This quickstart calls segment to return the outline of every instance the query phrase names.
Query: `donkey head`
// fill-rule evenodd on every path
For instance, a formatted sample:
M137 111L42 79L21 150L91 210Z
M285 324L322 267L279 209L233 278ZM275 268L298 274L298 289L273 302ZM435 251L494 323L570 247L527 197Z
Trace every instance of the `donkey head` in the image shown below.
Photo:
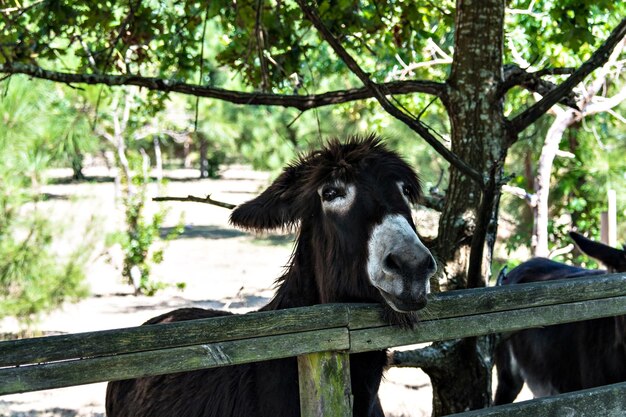
M626 272L626 246L624 250L617 249L599 242L591 240L576 232L570 232L569 235L575 242L581 251L589 256L598 260L604 264L610 272Z
M416 202L420 195L420 187L416 174L398 155L390 151L376 137L352 138L344 145L333 139L322 149L301 157L291 165L258 197L236 208L231 215L231 223L244 228L262 230L299 226L298 240L292 261L291 272L315 282L316 299L314 303L383 301L397 312L414 311L424 306L429 288L429 279L436 271L436 264L431 254L418 237L411 215L410 204ZM291 277L288 271L283 280L285 285Z

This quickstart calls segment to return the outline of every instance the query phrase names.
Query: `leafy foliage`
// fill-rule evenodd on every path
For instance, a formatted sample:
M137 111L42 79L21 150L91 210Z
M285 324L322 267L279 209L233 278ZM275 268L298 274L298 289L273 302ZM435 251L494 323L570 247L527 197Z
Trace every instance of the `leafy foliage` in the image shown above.
M542 67L573 66L580 65L581 60L587 59L600 39L605 39L608 33L621 19L626 9L623 3L608 0L592 1L564 0L557 1L551 0L530 1L526 0L515 0L510 2L510 9L517 12L507 14L507 59L511 62L516 61L514 56L517 52L532 65Z
M116 233L113 239L121 244L124 254L124 261L122 274L133 287L138 294L152 295L168 286L164 283L153 279L150 274L153 265L161 263L164 257L164 247L155 244L160 241L160 230L167 212L164 208L160 207L156 213L148 214L145 209L147 187L150 179L140 170L134 169L135 174L130 181L137 191L127 194L124 203L126 230L122 233ZM182 218L180 224L169 234L165 236L162 243L174 238L183 233Z
M87 260L85 247L77 248L64 262L52 251L52 244L58 233L47 220L39 216L25 217L19 218L24 224L19 224L17 219L6 223L13 231L17 230L27 235L23 237L14 237L0 232L0 318L13 315L26 324L36 321L40 313L52 310L66 301L75 301L87 295L87 289L84 283L84 266Z
M4 155L0 160L0 202L0 318L8 315L17 317L26 324L36 321L39 315L56 307L67 300L75 300L88 294L84 283L84 267L91 253L90 231L86 231L86 237L81 246L76 247L67 255L62 257L53 250L54 243L61 237L60 229L49 221L40 207L43 203L39 187L45 183L44 169L71 153L62 151L54 152L54 134L47 127L54 126L72 135L74 125L67 122L75 118L77 114L49 112L49 109L58 107L63 99L54 89L50 91L43 83L26 81L23 77L15 77L0 103L0 114L7 129L0 129L0 154Z
M261 90L284 94L305 94L356 87L361 84L314 30L293 1L263 0L223 1L139 1L102 3L90 0L78 3L62 0L41 0L9 3L16 11L4 13L0 26L0 62L30 63L53 69L81 72L153 76L239 91ZM128 144L131 153L150 146L130 138L148 124L187 133L208 139L213 175L221 159L250 161L255 167L276 170L297 153L324 137L368 131L381 133L420 169L426 187L447 188L447 178L439 179L448 164L415 137L406 127L382 113L373 100L313 110L302 114L294 109L243 108L223 102L183 98L152 92L138 95L129 125ZM445 81L454 51L454 1L386 1L320 0L315 3L323 21L375 82L418 78ZM626 13L626 3L606 0L513 0L507 1L505 63L519 65L531 71L546 68L579 66ZM556 248L566 245L570 223L594 237L598 232L597 214L604 209L605 188L624 189L624 163L610 156L623 150L623 128L617 120L604 114L571 133L561 147L575 154L573 159L557 159L551 199L553 221L550 226L550 239ZM58 126L50 136L62 143L31 148L26 171L35 175L53 159L79 165L81 155L92 147L84 113L97 112L100 126L112 125L106 114L114 94L106 88L71 92L85 100L69 100L52 107L71 117L62 125L72 126L71 135ZM509 155L506 170L514 175L513 183L527 189L543 138L551 122L546 117L527 130ZM398 104L440 133L446 143L451 128L441 103L419 94L397 97ZM530 244L530 213L524 202L504 198L502 206L506 216L517 220L507 244L509 251ZM508 93L504 102L507 116L518 113L534 101L528 92L517 87ZM151 221L145 219L133 259L141 264L154 231ZM138 201L127 206L128 224L140 224L142 205ZM172 108L185 114L172 122ZM624 207L623 194L618 192L618 207ZM86 101L91 109L87 112L79 106ZM56 155L50 151L62 150L65 156ZM16 112L31 110L16 108Z

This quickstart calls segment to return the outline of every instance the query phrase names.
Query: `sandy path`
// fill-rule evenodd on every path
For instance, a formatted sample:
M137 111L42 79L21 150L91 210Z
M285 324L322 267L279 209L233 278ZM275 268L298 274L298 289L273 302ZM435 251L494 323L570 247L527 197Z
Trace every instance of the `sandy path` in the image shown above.
M154 316L182 306L227 309L234 312L245 312L259 307L271 299L274 279L279 276L291 253L291 238L287 236L257 236L239 231L228 225L228 209L193 203L171 203L165 227L173 227L183 213L186 229L183 235L167 244L164 262L153 269L155 279L173 283L184 280L187 284L185 290L166 289L154 297L131 296L129 287L121 283L119 253L109 251L90 262L88 277L93 296L77 304L67 305L44 318L38 328L44 332L71 333L134 326ZM101 235L120 228L120 217L115 210L113 183L101 183L58 185L47 186L44 191L58 197L47 202L43 208L66 229L65 245L83 238L89 221L95 217ZM104 416L104 383L0 397L0 417ZM418 417L430 415L431 388L427 376L417 369L390 369L379 393L388 416L409 416ZM238 167L223 172L223 180L171 180L166 194L184 196L191 194L201 196L211 193L213 198L235 203L249 199L267 184L268 176ZM16 324L6 320L0 323L0 333L17 331ZM173 171L169 175L182 179L195 175L193 171ZM100 170L92 170L87 175L107 175ZM98 253L105 251L102 246L98 246Z

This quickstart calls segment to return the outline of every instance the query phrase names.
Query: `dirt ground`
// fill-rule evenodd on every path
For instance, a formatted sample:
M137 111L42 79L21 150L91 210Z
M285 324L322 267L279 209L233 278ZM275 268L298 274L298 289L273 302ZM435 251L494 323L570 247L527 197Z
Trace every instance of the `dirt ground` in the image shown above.
M36 328L44 334L72 333L135 326L152 317L178 307L191 306L229 310L238 313L250 311L264 305L273 295L273 280L280 275L290 256L292 237L288 235L273 235L259 236L237 230L228 224L229 210L198 203L166 203L169 209L165 229L173 227L183 218L186 232L166 244L164 261L153 268L153 277L167 283L186 282L185 290L169 288L152 297L133 296L131 288L121 281L121 253L119 248L104 248L103 235L121 228L121 216L115 206L113 182L107 181L84 183L47 185L42 191L52 197L38 208L47 212L64 231L64 238L59 244L59 251L63 252L82 240L89 239L89 230L95 229L96 250L87 270L92 296L76 304L70 304L44 317ZM87 385L0 397L0 417L104 417L105 383ZM268 174L255 172L239 165L225 170L220 180L196 180L197 172L193 170L170 171L168 187L162 194L176 196L211 194L213 198L237 204L253 197L269 182ZM390 369L380 390L381 401L389 417L430 416L432 391L428 377L418 369ZM13 333L19 330L15 321L0 321L0 333ZM87 176L107 177L112 174L103 168L86 169ZM61 177L69 173L59 169L50 175ZM157 191L155 187L150 193L156 197ZM148 208L153 211L156 206L153 202Z

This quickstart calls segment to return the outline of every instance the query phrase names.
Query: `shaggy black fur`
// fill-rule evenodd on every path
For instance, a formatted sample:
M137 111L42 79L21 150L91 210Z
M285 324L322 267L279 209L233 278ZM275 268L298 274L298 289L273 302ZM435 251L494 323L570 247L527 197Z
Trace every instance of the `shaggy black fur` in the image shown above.
M495 398L495 405L510 403L516 398L525 382L529 385L535 397L554 395L619 382L626 381L626 316L613 317L526 330L515 333L497 347L495 360L498 373L498 386ZM520 265L511 271L503 281L504 285L597 275L607 273L602 270L591 270L566 265L543 258L535 258ZM626 272L626 251L616 249L590 240L572 231L570 235L582 251L604 263L612 272Z
M403 215L415 231L410 211L397 185L400 180L404 185L404 193L413 203L420 197L420 186L416 174L398 155L390 151L376 137L353 138L343 145L333 139L325 148L302 157L288 168L257 198L238 207L231 215L231 223L242 228L257 230L291 227L298 227L297 241L287 272L278 279L275 297L261 310L273 310L335 302L383 302L383 298L368 280L366 271L368 238L371 230L386 215L391 213ZM106 408L108 417L210 417L244 416L291 417L300 415L296 358L278 360L131 380L112 382L108 385ZM386 359L386 351L350 355L350 366L354 404L354 416L384 417L377 393ZM342 216L324 213L317 188L336 180L354 184L357 189L356 200L349 214ZM198 309L182 309L151 319L148 324L212 317L229 313ZM401 314L390 309L385 315L391 323L410 325L416 320L411 314ZM428 279L419 273L414 279Z

